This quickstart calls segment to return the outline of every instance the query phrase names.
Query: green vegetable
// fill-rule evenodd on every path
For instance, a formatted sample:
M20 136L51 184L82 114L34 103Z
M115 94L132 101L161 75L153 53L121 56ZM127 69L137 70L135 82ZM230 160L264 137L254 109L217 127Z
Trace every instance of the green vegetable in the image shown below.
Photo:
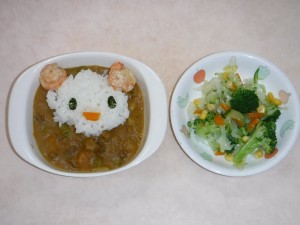
M258 78L259 68L257 68L257 70L255 72L253 82L254 80L254 84L258 84Z
M218 141L221 137L222 135L222 131L220 127L214 121L215 112L209 112L204 120L199 118L194 119L193 121L189 121L188 123L188 127L192 128L197 136L205 138L210 146L214 149L216 149L220 147L220 145Z
M236 72L237 68L236 64L231 62L227 67L225 67L223 73L218 73L209 81L205 81L201 87L202 94L201 105L193 103L196 107L195 113L191 115L193 119L187 123L191 135L195 135L197 139L202 139L206 141L213 151L225 153L225 157L231 154L233 163L236 167L240 167L244 165L247 156L259 150L262 154L269 155L273 153L277 143L276 132L276 127L275 123L281 114L280 108L268 100L266 93L266 89L264 85L259 83L261 74L260 67L256 69L253 78L242 81L240 77ZM263 117L255 118L257 121L252 129L248 129L251 123L253 126L253 118L249 116L249 112L262 113ZM224 126L218 126L214 119L216 114L221 115L225 120ZM230 106L228 110L224 110L223 104ZM208 112L206 117L202 116L202 112Z
M256 110L259 105L259 99L257 95L254 91L243 88L239 88L236 92L233 93L232 98L230 101L230 102L232 109L234 109L244 114L247 113L251 112Z
M270 103L271 104L266 105L266 110L265 117L262 119L266 122L272 121L276 122L279 117L280 117L281 113L281 112L278 106L275 105Z
M71 98L69 101L69 106L70 110L75 110L77 106L77 102L75 98Z
M116 107L116 102L114 97L113 96L109 96L108 101L107 100L109 108L113 108L112 109Z
M268 122L261 121L257 126L250 138L239 150L235 155L233 160L235 165L239 165L243 164L246 157L248 155L254 152L255 150L260 149L264 151L265 153L270 154L273 152L277 143L276 130L276 125L274 121Z

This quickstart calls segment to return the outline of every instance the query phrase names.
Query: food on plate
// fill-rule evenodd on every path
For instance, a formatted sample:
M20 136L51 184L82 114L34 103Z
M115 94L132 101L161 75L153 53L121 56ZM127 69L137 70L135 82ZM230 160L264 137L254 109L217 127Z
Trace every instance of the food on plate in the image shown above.
M209 81L205 80L200 88L202 95L190 102L187 109L189 120L187 124L191 135L200 141L206 141L213 150L215 155L223 155L227 161L231 162L237 167L243 167L247 162L248 155L252 155L256 159L273 157L278 151L276 147L277 142L276 131L276 122L281 114L281 110L280 106L282 102L279 98L275 97L273 93L267 91L265 86L258 81L264 79L260 75L260 71L261 67L258 67L252 78L243 80L237 71L238 67L235 60L231 59L229 65L225 66L222 72L218 73Z
M120 62L115 62L111 67L109 71L108 78L110 85L116 90L127 92L131 91L133 89L136 82L135 76L134 75L131 70L127 69L129 68L124 67L124 64Z
M43 88L47 90L54 90L58 88L64 81L67 77L67 75L66 71L62 68L61 68L55 63L51 64L49 64L44 67L41 72L40 78L40 82Z
M34 100L33 111L33 121L34 135L38 148L45 159L53 166L62 170L78 172L104 171L118 168L128 163L135 158L138 153L141 146L144 134L144 102L142 93L138 84L130 81L130 89L127 82L118 85L124 92L112 85L109 78L110 68L99 66L83 66L71 68L62 68L55 64L50 64L45 66L41 73L40 80L41 85L36 92ZM118 78L125 80L129 73L119 72ZM130 71L131 76L135 79L133 73L122 64L122 70Z

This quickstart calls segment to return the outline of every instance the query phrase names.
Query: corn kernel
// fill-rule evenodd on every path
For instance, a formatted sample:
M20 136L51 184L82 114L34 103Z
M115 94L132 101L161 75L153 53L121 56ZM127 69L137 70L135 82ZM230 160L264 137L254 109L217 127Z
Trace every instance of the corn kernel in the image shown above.
M275 98L273 102L275 105L280 106L282 103L282 101L276 98Z
M225 153L225 160L229 161L227 162L232 162L233 160L233 155L231 153L227 153L226 155Z
M223 78L226 79L229 77L229 73L228 72L224 72L223 74Z
M257 112L260 113L265 113L265 106L264 105L260 105L257 109Z
M250 138L249 136L243 136L242 139L243 142L247 142Z
M199 106L200 102L201 104L201 98L196 98L198 99L194 99L193 102L193 103L196 107Z
M208 112L207 110L203 110L200 115L199 118L203 120L205 120L207 116Z
M266 97L268 98L266 99L270 102L272 102L274 98L274 96L272 92L269 92Z
M267 99L269 102L274 104L278 106L282 104L282 101L274 97L273 93L271 92L270 91L267 95Z
M207 107L209 111L214 111L216 108L214 104L208 104Z
M260 149L256 151L253 153L254 158L258 159L263 157L263 151Z

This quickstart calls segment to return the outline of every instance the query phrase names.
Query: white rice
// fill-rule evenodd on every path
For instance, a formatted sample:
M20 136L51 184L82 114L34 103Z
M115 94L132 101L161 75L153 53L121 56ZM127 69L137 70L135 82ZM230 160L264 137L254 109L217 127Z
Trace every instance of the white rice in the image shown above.
M47 96L47 102L50 108L54 110L54 121L59 123L60 126L65 123L69 125L74 125L76 129L76 133L83 133L87 136L97 136L106 130L110 130L124 123L129 116L128 103L127 104L128 97L120 91L116 91L109 85L107 76L103 76L89 70L83 70L76 75L77 76L70 75L56 91L48 91ZM100 112L100 119L97 121L89 121L83 116L83 112ZM111 109L108 105L108 100L109 96L113 96L116 102L116 107ZM77 106L75 110L70 110L69 105L70 98L75 98L77 102Z

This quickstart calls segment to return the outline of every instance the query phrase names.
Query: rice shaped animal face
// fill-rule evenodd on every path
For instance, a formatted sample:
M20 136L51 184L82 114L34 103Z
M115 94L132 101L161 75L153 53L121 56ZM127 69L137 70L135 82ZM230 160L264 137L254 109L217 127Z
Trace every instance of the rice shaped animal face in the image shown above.
M128 104L127 102L128 98L126 94L115 90L109 85L107 76L100 75L90 70L83 70L76 75L77 76L70 75L56 91L49 90L47 94L47 102L50 108L54 110L54 121L59 123L60 126L65 123L69 125L74 125L77 133L83 133L87 136L97 136L106 130L110 130L124 123L129 116Z

